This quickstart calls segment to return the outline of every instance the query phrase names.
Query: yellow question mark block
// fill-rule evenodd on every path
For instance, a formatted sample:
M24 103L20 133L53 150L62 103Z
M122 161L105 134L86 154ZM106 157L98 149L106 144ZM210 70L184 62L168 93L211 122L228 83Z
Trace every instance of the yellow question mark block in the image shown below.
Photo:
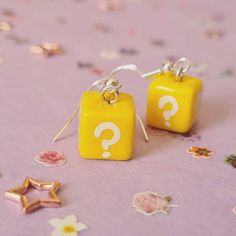
M136 117L135 108L132 96L124 93L119 93L117 101L112 104L108 104L100 95L98 91L92 91L86 92L82 95L80 114L79 137L79 148L80 156L84 158L91 159L116 160L127 160L131 158L133 150L134 133Z
M183 75L181 81L176 81L176 76L171 73L165 72L151 77L155 79L150 83L148 91L147 106L146 120L148 125L161 129L172 131L180 133L184 133L188 132L196 121L202 92L202 83L199 79L185 75Z

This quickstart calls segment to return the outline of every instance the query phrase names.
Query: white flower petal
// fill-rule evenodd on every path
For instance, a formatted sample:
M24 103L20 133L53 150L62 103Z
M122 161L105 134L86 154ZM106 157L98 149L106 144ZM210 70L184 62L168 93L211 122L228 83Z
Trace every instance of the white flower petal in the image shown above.
M77 219L75 215L69 215L65 217L64 220L64 224L68 224L72 225L76 224L77 220Z
M83 223L76 223L76 225L75 226L77 231L81 231L82 230L87 229L87 225Z
M49 222L51 225L57 228L59 228L63 226L64 225L64 221L62 219L58 218L52 218L54 219L50 219Z
M51 236L61 236L62 235L60 231L58 229L54 229L51 233Z
M62 233L62 235L60 236L78 236L77 232L73 232L75 233Z
M77 232L73 232L75 233L62 233L61 236L77 236L78 235Z

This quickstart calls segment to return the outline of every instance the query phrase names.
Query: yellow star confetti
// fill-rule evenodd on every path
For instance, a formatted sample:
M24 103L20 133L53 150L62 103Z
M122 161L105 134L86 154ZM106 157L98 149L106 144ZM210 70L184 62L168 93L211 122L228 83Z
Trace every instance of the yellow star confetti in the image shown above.
M0 57L0 65L4 63L4 59Z
M98 3L98 7L100 10L107 11L118 11L122 9L123 7L122 3L118 1L110 0L111 1L105 0L100 1Z
M0 31L11 31L12 29L12 27L8 22L0 21Z
M100 53L101 58L103 58L109 60L114 60L120 57L119 53L117 51L111 50L102 50Z
M45 55L49 57L51 56L63 54L64 52L62 48L59 44L55 43L44 42L39 45L34 45L30 46L30 52L34 54L41 54Z

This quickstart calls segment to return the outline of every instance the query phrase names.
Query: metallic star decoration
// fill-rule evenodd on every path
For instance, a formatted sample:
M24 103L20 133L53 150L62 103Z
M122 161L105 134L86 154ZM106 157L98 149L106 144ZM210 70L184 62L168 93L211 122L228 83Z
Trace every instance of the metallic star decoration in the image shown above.
M24 213L30 213L40 208L45 207L60 207L61 205L61 201L57 195L56 193L57 193L61 186L61 183L56 181L52 182L41 182L30 177L26 177L26 178L23 183L22 186L6 191L4 195L7 199L18 202L21 204ZM43 199L39 199L32 202L31 201L30 203L25 194L26 194L29 189L30 188L34 188L40 191L44 191L47 190L48 192L48 198Z

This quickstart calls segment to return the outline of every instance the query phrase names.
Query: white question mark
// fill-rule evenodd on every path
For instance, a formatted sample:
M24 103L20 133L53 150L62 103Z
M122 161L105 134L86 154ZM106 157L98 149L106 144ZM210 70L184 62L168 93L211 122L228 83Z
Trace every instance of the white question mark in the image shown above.
M112 122L104 122L100 124L96 127L96 128L94 132L94 136L97 138L99 138L104 130L112 130L114 134L113 137L109 140L102 140L102 146L104 150L108 150L108 148L112 145L116 143L120 140L120 130L117 125L116 125ZM111 153L107 151L103 152L103 157L105 158L109 158L111 155Z
M159 101L159 108L163 109L162 108L166 105L164 104L170 103L172 105L172 109L168 111L164 111L163 114L163 115L165 119L165 125L168 127L170 127L170 118L176 114L179 109L179 106L176 100L173 96L163 96Z

